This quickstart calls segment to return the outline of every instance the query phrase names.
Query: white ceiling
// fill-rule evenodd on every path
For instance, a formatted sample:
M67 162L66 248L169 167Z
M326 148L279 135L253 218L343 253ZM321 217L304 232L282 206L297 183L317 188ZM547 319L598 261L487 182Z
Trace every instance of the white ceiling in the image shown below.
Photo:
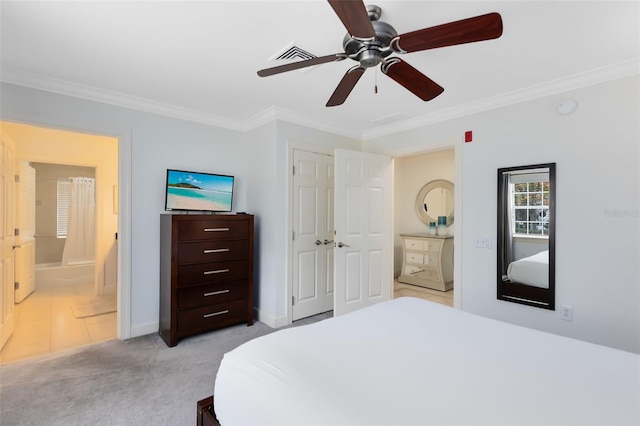
M640 72L640 1L409 1L371 0L382 8L382 20L393 25L399 34L491 12L501 13L505 31L499 39L402 55L403 59L445 88L444 93L430 102L423 102L375 68L369 68L343 106L328 108L324 106L343 75L355 62L348 60L262 78L255 71L278 64L269 60L292 44L318 56L342 52L342 39L347 31L326 1L42 1L1 1L1 80L13 83L233 128L246 130L276 117L362 139L417 125ZM373 90L377 79L378 93Z

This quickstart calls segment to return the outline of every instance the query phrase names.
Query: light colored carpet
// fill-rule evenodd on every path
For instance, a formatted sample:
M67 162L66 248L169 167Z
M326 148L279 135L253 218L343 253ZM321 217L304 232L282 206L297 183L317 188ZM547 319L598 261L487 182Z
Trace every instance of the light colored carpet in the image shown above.
M173 348L168 348L158 335L154 334L124 341L114 340L0 366L0 422L1 426L26 425L159 425L196 425L196 402L213 394L215 376L224 353L249 340L276 331L257 321L253 326L239 325L185 339ZM324 314L296 322L294 326L306 324L327 318L331 314Z
M113 312L116 312L117 308L117 298L116 294L100 296L93 299L79 303L73 304L71 308L75 318L83 318L95 316Z

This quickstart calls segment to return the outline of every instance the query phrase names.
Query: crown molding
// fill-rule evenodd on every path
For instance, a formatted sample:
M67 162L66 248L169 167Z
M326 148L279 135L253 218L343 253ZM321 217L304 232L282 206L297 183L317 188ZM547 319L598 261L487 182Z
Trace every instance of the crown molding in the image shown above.
M92 86L55 78L27 71L19 70L2 64L2 71L0 75L0 81L8 83L63 95L143 112L165 116L242 132L247 132L273 121L280 120L358 139L361 135L348 129L338 127L329 123L325 123L288 109L272 106L245 120L236 120L211 114L121 93L102 89Z
M3 64L0 76L1 81L8 83L54 93L138 111L150 113L235 130L242 131L245 126L241 121L213 115L206 113L129 95L118 92L106 90L92 86L55 78L31 72L14 69Z
M396 123L365 132L361 136L361 140L365 141L384 136L474 114L507 106L601 83L640 74L640 58L633 59L620 62L614 64L555 80L512 91L475 102L465 104Z
M288 109L272 106L244 120L236 120L129 95L15 69L2 65L0 80L4 82L120 107L243 132L247 132L274 121L283 121L364 141L453 119L580 88L630 76L640 74L640 58L634 58L629 60L555 80L505 93L478 101L438 111L433 113L387 125L381 126L369 131L357 132L347 128L337 126Z

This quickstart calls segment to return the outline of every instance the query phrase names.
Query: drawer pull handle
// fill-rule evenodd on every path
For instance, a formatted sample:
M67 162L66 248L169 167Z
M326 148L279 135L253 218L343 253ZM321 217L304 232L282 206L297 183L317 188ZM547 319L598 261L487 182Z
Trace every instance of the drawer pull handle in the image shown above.
M214 270L210 271L206 271L202 274L207 275L216 274L229 272L229 271L228 267L227 269Z
M226 289L226 290L217 291L205 293L204 294L205 297L210 296L222 294L229 293L230 290Z
M209 318L215 316L227 314L230 311L228 310L223 310L225 311L221 311L213 313L203 315L203 318Z
M227 248L223 248L221 249L207 249L203 251L204 254L217 253L224 252L228 252L231 250Z
M227 228L204 228L204 232L224 232L229 231L229 230L228 226Z

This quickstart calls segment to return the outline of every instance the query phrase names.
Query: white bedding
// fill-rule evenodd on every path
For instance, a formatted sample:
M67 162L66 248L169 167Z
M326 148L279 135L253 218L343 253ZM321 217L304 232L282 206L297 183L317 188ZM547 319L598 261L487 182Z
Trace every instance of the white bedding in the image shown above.
M640 356L630 353L496 321L416 298L399 298L319 323L282 330L246 343L225 355L215 381L215 410L221 425L376 425L537 425L640 424Z
M547 250L519 260L510 263L507 270L507 274L511 281L517 283L544 288L549 288L549 270L548 266L549 260L549 252Z

